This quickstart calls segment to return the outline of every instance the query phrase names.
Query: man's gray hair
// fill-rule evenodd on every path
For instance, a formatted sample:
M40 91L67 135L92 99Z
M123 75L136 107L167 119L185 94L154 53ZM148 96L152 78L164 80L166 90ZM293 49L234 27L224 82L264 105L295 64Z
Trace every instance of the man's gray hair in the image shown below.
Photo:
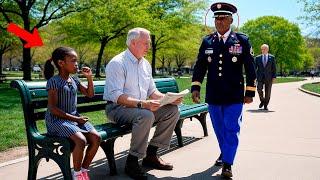
M262 43L261 48L263 47L267 47L265 48L269 49L269 45L265 44L263 44Z
M130 30L129 31L127 37L126 43L129 48L130 45L132 40L139 39L141 35L141 33L145 33L149 35L150 33L150 31L144 28L136 27L138 28L134 28Z

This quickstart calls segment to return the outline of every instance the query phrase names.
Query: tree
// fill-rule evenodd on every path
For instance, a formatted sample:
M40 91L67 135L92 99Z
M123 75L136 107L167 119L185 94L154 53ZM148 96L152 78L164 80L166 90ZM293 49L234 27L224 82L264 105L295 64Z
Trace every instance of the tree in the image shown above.
M152 52L152 75L155 75L156 58L156 54L158 50L164 48L169 41L173 40L177 33L176 31L185 26L191 24L196 23L198 20L196 16L196 12L197 12L205 7L205 1L173 0L153 0L149 2L148 12L149 11L148 15L148 19L144 21L145 25L151 32L151 38L152 42L151 46Z
M68 15L68 14L86 9L90 6L88 2L83 0L49 0L45 1L35 0L0 0L0 12L4 18L7 23L10 23L17 19L17 22L13 23L19 23L23 24L23 29L31 33L36 28L38 29L46 25L51 21L60 19ZM22 65L23 73L23 80L31 80L31 49L23 47L23 61ZM27 42L22 39L20 39L24 47ZM1 23L1 29L6 29L5 25Z
M75 14L65 19L60 23L61 27L60 32L66 34L68 39L78 42L80 44L86 42L99 43L100 45L96 66L96 71L95 76L100 78L100 71L102 60L103 55L104 57L104 51L107 45L111 41L120 37L126 34L129 28L132 27L136 20L143 17L141 9L143 9L143 0L140 5L140 1L134 0L130 1L120 0L100 0L96 2L94 7L87 11Z
M313 36L319 36L320 34L320 1L310 0L298 0L298 2L302 3L304 6L303 10L305 13L305 15L299 17L299 19L303 20L303 22L306 26L307 27L311 27L311 30L310 35Z
M303 65L304 58L309 56L305 56L308 52L306 49L305 43L300 31L299 27L295 24L291 23L282 17L272 16L265 16L246 22L240 29L249 36L254 50L254 52L260 52L260 46L265 43L269 45L271 54L275 55L277 64L280 68L280 72L283 73L284 71L300 69Z
M320 45L320 39L314 38L306 38L307 46L308 49L312 55L314 59L314 68L316 68L320 70L320 47L319 49Z
M0 75L3 74L3 70L2 72L3 66L2 68L3 60L3 55L13 47L17 44L17 43L14 38L7 33L6 30L2 29L0 29Z

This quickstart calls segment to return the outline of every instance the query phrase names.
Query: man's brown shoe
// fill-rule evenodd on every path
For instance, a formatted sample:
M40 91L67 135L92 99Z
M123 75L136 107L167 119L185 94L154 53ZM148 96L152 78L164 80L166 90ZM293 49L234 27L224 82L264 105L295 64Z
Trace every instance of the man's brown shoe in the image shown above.
M148 156L144 158L142 162L142 165L148 167L161 170L172 170L174 166L169 163L164 162L160 157L154 156Z

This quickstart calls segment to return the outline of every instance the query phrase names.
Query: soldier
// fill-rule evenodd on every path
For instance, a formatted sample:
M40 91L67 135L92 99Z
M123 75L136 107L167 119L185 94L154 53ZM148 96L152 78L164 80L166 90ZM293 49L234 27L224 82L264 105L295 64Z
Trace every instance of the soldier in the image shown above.
M200 47L192 79L192 85L191 89L193 102L200 103L200 90L204 77L207 72L206 97L206 102L208 103L210 116L219 145L221 153L215 164L217 166L223 166L221 175L228 178L233 177L231 167L233 164L237 149L239 140L238 139L242 117L243 103L252 103L255 92L255 81L256 77L252 47L251 46L247 36L245 34L233 32L230 27L233 21L232 14L237 13L237 8L231 4L219 2L211 5L211 9L214 13L216 32L205 36ZM244 86L243 68L244 66L246 77L246 89Z

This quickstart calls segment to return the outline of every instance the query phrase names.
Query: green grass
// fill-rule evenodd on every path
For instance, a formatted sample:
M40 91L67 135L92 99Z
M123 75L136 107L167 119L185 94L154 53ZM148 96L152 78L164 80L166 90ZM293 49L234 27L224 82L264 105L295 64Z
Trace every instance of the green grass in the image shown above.
M302 88L307 90L313 92L320 94L320 82L316 83L314 83L304 84L302 87Z
M179 89L181 91L185 89L189 89L190 91L191 83L191 78L176 78ZM205 78L203 84L202 82L201 90L201 94L200 98L201 102L204 102L205 100L205 93L206 87L205 89L206 80ZM191 93L190 93L184 97L183 103L186 104L192 104L193 102L192 103Z
M280 78L276 78L276 82L274 83L284 83L291 82L302 81L306 79L299 77L278 77Z
M26 139L24 123L21 104L19 95L18 91L14 90L10 88L8 83L3 83L5 84L0 84L0 100L1 98L0 105L0 151L13 147L19 146L26 145Z
M10 88L8 83L0 84L0 146L0 151L3 151L9 148L14 147L20 146L27 145L25 129L24 120L20 98L20 96L17 90ZM89 117L91 122L94 124L100 124L106 122L105 111L100 111L98 112L94 112L82 114ZM191 78L176 78L180 91L186 89L190 89L191 82ZM276 79L282 82L288 82L300 80L304 80L301 78L298 79L294 78L278 78ZM184 104L192 104L191 93L189 93L184 99ZM45 132L46 130L45 126L43 121L39 121L41 122L37 123L40 132ZM201 91L201 102L204 102L205 87L205 83L203 81ZM318 89L320 88L318 84Z

